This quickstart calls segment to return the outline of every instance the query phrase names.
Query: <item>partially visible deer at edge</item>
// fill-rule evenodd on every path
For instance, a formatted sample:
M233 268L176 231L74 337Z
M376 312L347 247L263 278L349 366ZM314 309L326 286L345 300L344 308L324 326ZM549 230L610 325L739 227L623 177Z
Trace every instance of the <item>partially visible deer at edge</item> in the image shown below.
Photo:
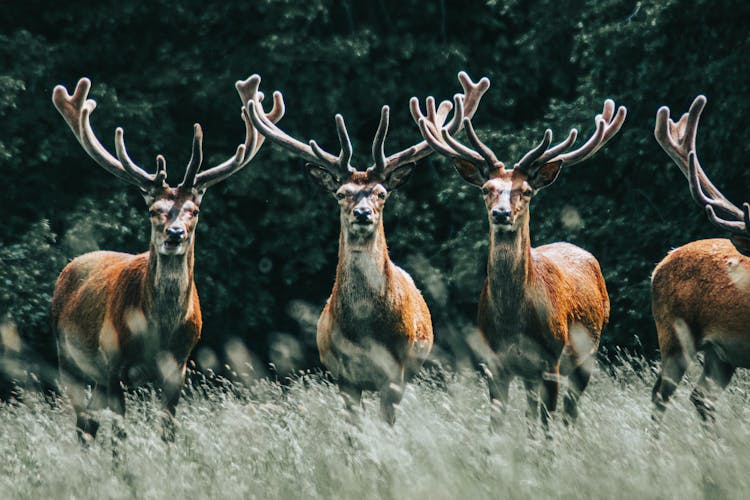
M382 213L389 193L404 183L411 174L417 161L431 153L429 146L423 141L402 151L385 157L384 144L389 123L389 106L382 107L380 122L372 146L373 164L365 170L358 170L350 164L353 151L342 115L335 116L341 150L338 157L326 152L313 140L306 144L293 138L271 123L262 112L261 102L257 99L248 106L254 126L272 142L305 159L307 172L314 181L334 196L340 207L340 232L337 270L332 292L318 321L317 342L321 361L336 378L350 408L358 404L363 390L380 390L381 410L386 421L391 424L395 422L397 406L401 400L406 381L420 369L433 344L433 332L430 314L424 299L409 275L390 260L386 244ZM461 125L460 116L465 105L467 115L472 116L482 95L490 85L485 78L475 85L464 72L458 75L465 93L454 96L456 113L447 128L456 132ZM452 106L447 100L436 109L434 100L427 101L428 113L436 122L443 124ZM410 102L412 113L421 113L414 97Z
M165 159L158 155L156 173L149 174L131 160L125 148L122 128L117 128L115 135L116 158L104 148L91 129L90 116L97 104L87 96L91 83L86 77L79 81L72 97L63 86L54 87L53 101L85 151L95 162L121 180L138 187L148 207L151 232L148 252L136 255L105 251L88 252L69 263L58 277L51 304L51 320L58 347L61 379L71 398L76 415L76 430L81 441L93 440L99 426L97 411L107 407L122 416L126 410L123 387L151 383L160 390L164 414L164 439L173 439L173 418L184 380L188 356L200 337L202 322L198 294L193 280L195 232L201 201L206 189L236 173L251 161L263 143L263 139L252 126L245 105L253 99L260 101L260 77L255 75L235 85L242 99L246 136L234 155L221 164L202 171L202 129L195 123L191 157L181 183L176 188L168 185ZM282 96L276 92L272 111L263 118L274 123L284 115ZM86 386L91 386L91 399L87 401Z
M705 352L703 371L690 397L703 421L714 421L714 399L729 383L737 367L750 368L750 204L744 203L741 209L730 202L713 184L705 174L698 160L696 149L696 135L700 117L707 100L700 94L694 100L688 112L676 123L670 119L670 109L662 106L657 113L655 131L656 140L687 178L693 199L704 208L711 222L731 234L730 239L709 239L694 241L673 250L655 267L652 277L652 309L657 331L662 364L652 395L658 417L663 411L690 363L698 351Z
M579 397L589 383L592 367L603 327L608 322L610 306L604 279L597 261L591 254L569 243L557 243L531 248L529 204L538 191L554 182L563 167L577 164L591 157L617 133L624 122L626 111L622 106L615 112L614 102L606 100L602 114L595 117L596 131L579 149L565 153L576 141L577 131L573 128L566 140L550 148L552 133L548 128L542 141L509 170L476 135L469 115L462 119L471 148L454 139L454 132L427 116L416 117L422 135L435 150L454 161L455 168L466 181L482 190L490 226L490 242L486 281L480 296L478 316L479 337L472 346L485 367L493 409L492 425L497 428L502 418L496 407L505 408L512 377L522 377L526 389L530 418L538 419L540 405L542 421L546 426L550 415L556 408L559 389L559 375L568 375L569 388L564 397L564 408L569 421L577 418Z

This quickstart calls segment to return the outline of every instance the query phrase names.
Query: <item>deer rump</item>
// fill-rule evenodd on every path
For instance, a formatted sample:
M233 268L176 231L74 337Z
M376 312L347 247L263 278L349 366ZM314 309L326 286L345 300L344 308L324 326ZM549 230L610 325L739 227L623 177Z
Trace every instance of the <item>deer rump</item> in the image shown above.
M662 359L680 358L684 364L698 352L710 345L715 354L725 362L737 367L750 368L750 345L746 342L750 324L750 258L741 255L729 239L707 239L692 242L674 250L656 266L652 278L652 308L657 330ZM694 293L699 284L701 293Z

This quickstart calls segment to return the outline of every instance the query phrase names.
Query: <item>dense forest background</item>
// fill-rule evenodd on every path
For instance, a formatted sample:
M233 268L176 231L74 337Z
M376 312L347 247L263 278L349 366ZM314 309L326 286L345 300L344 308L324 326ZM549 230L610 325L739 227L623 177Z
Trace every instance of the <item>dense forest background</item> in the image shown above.
M600 260L613 305L603 344L609 354L625 348L656 356L656 340L650 312L649 275L667 251L694 239L720 235L690 198L686 181L652 138L657 107L668 104L677 116L686 111L694 96L702 92L710 99L698 133L700 157L708 174L731 200L750 200L750 171L742 157L749 106L750 3L726 0L658 0L418 1L284 0L204 2L199 0L68 2L6 1L0 11L0 167L6 188L0 199L0 328L8 350L17 331L30 352L49 348L47 312L54 281L67 260L90 250L107 249L137 253L146 249L149 227L145 205L136 189L119 181L89 160L51 103L52 87L62 82L71 92L80 76L89 76L98 106L91 123L109 148L117 125L125 128L130 156L152 169L157 152L167 157L170 179L180 179L190 154L193 121L204 125L206 165L225 159L243 139L235 81L259 72L265 92L282 90L288 107L282 127L300 139L314 138L330 150L337 148L333 114L344 114L355 146L355 165L370 164L369 149L383 103L392 105L388 153L420 140L407 108L410 96L448 98L459 89L455 73L464 69L475 79L488 75L493 83L473 121L480 134L507 164L515 162L551 128L561 140L572 126L588 135L606 97L629 108L623 131L593 159L564 173L531 204L533 244L565 240L591 251ZM204 198L197 242L196 276L204 315L204 333L195 355L201 367L219 369L228 361L252 360L259 371L271 361L279 373L316 366L315 322L333 284L338 238L338 205L305 178L301 161L268 144L251 165L228 181L212 188ZM420 163L413 180L391 197L384 216L391 257L414 277L432 311L440 356L463 358L463 340L472 330L486 262L488 226L479 191L463 182L445 160L434 155Z

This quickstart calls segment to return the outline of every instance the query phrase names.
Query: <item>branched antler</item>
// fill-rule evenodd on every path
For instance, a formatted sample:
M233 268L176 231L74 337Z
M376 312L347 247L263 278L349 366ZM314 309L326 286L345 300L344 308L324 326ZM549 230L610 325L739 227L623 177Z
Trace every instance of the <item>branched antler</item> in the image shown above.
M585 161L601 149L621 128L627 113L625 106L620 106L615 114L615 102L608 98L604 103L603 112L595 117L596 130L592 136L578 149L564 153L563 152L572 146L577 137L577 129L572 129L566 139L553 147L549 147L552 137L552 131L547 129L540 144L525 155L514 167L525 173L529 176L533 176L541 167L548 163L561 161L563 166L571 166Z
M742 210L730 202L719 192L718 196L706 194L703 187L711 182L698 164L696 153L692 150L688 155L688 163L690 187L691 194L695 201L704 206L708 216L713 224L732 233L746 235L750 235L750 203L744 202ZM721 212L723 216L718 216L717 211Z
M698 95L693 101L687 113L683 114L678 123L670 119L670 109L664 105L657 112L654 134L659 144L693 185L693 181L699 183L698 189L690 188L696 202L703 206L709 205L723 216L731 220L736 219L742 212L728 200L724 196L713 184L704 173L697 157L696 142L697 130L701 114L707 102L706 96ZM691 153L694 158L695 168L695 178L691 175L690 158ZM704 200L711 199L710 204ZM708 217L712 217L711 212Z
M72 96L60 84L53 89L53 103L66 121L83 148L99 165L122 180L136 185L143 191L147 193L155 189L163 189L166 185L166 161L162 155L157 155L157 168L155 174L149 174L129 157L125 146L123 128L117 127L115 134L115 145L116 157L109 153L97 138L90 124L90 116L96 106L96 101L87 98L92 82L87 78L81 78ZM254 99L262 100L263 96L259 90L260 76L254 75L244 81L237 81L236 87L243 102L242 116L246 126L246 135L245 142L237 148L235 155L218 165L200 172L203 157L202 146L203 133L199 124L194 124L194 132L191 157L186 169L185 175L178 187L195 189L201 191L237 172L251 161L263 143L263 139L253 127L245 107L247 102ZM280 94L275 93L273 109L264 117L270 122L275 123L284 115L284 106Z
M86 152L102 167L122 180L136 185L142 190L147 192L156 187L162 187L166 178L166 163L163 156L157 156L157 172L150 176L145 170L138 166L128 157L124 142L124 136L123 129L118 127L115 134L115 142L117 154L117 159L104 148L94 133L90 123L90 116L96 107L96 101L87 98L91 85L89 78L81 78L77 84L74 92L71 96L63 85L56 86L53 91L53 102L56 108L61 114Z
M551 148L552 131L547 128L541 143L525 155L514 167L530 177L539 169L547 163L560 161L565 165L574 165L591 157L602 147L620 130L626 115L626 109L621 106L615 115L615 103L611 100L605 100L603 114L595 116L597 127L595 132L586 143L576 150L564 153L577 139L577 129L572 129L566 139ZM454 138L454 133L449 126L442 126L436 114L428 112L427 116L415 117L423 136L433 149L448 157L473 164L479 171L485 180L489 178L493 170L504 169L504 164L498 160L494 152L479 139L473 127L470 116L463 116L463 124L468 139L473 149L464 145ZM461 115L461 106L457 100L454 117Z
M242 116L246 129L246 137L244 143L238 147L235 155L222 163L199 173L194 178L195 189L204 190L230 176L246 166L255 156L262 146L264 139L253 126L247 110L248 103L255 100L262 102L264 95L259 90L261 78L256 74L243 81L236 81L235 86L242 101ZM267 121L274 124L282 118L285 112L285 108L282 95L278 92L273 93L273 105L271 111L263 116Z
M290 136L263 117L261 104L258 99L249 103L248 108L253 125L268 139L310 162L323 168L341 182L357 171L350 163L352 155L352 148L342 115L336 115L336 122L341 150L337 157L325 151L313 140L306 144ZM428 144L424 141L387 157L383 149L389 124L389 106L382 106L381 117L372 145L373 164L366 171L371 177L382 179L391 171L407 163L412 163L430 154L431 150ZM484 78L475 85L465 73L461 72L458 77L465 93L454 96L455 103L466 103L467 115L474 113L482 96L489 86L489 80ZM428 115L443 124L453 106L448 102L443 102L436 111L433 98L428 98ZM417 99L413 97L410 102L412 116L422 116ZM454 116L449 126L452 130L458 130L461 124L461 117Z

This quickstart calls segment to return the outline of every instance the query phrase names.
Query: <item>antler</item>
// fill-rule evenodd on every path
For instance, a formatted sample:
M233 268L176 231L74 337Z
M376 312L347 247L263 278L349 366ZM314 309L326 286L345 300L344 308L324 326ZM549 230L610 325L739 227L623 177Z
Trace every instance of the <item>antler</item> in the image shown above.
M293 138L276 126L263 111L261 100L257 97L248 102L247 109L253 125L269 140L302 157L309 162L322 167L328 171L338 179L344 178L357 170L349 164L353 151L343 117L338 113L335 118L341 150L339 155L335 156L323 150L313 139L307 145ZM281 95L278 91L273 96Z
M483 77L478 83L474 83L466 72L460 71L457 76L463 90L463 94L455 94L453 106L449 101L443 101L436 110L434 97L428 97L426 101L427 116L423 115L420 108L419 101L415 96L410 99L410 109L413 119L418 122L423 119L428 120L437 129L441 129L451 109L455 109L453 117L446 127L451 133L455 133L461 129L464 116L472 117L476 111L481 98L490 86L489 78ZM427 139L386 158L384 152L384 144L388 126L389 110L388 106L383 106L381 113L381 120L373 143L372 150L374 163L367 171L383 177L392 170L406 163L413 163L431 154L432 150Z
M264 118L260 112L263 108L259 101L255 100L248 105L249 112L253 125L268 139L312 163L322 167L341 180L357 171L350 163L352 155L352 148L343 118L340 114L336 115L337 130L341 147L339 155L335 156L325 151L313 140L305 144L293 138ZM412 163L432 153L429 145L424 141L387 157L383 150L389 124L389 107L384 105L381 111L381 118L372 144L373 164L366 171L372 175L382 179L389 172L406 163ZM460 72L459 80L464 90L464 94L457 94L454 98L457 107L465 104L467 114L473 115L482 96L489 86L489 79L483 78L477 84L473 83L466 73ZM428 97L428 115L434 117L442 124L453 106L447 101L440 104L438 111L434 109L434 99ZM413 117L422 116L417 99L413 97L409 103ZM454 116L449 125L452 130L458 130L461 125L461 117Z
M87 98L91 85L89 78L81 78L77 84L74 92L71 96L63 85L59 85L54 88L52 99L56 108L61 114L88 155L102 167L122 180L137 185L142 191L149 191L153 188L162 186L166 177L166 162L162 155L157 156L157 168L156 173L150 175L130 159L125 148L122 128L118 127L115 134L116 158L104 148L93 132L90 122L90 115L96 107L96 101ZM198 126L194 140L200 142L198 135L200 131Z
M676 123L670 119L670 109L665 106L661 107L657 113L654 134L657 141L691 183L691 193L696 202L703 206L710 205L712 210L718 210L722 215L731 219L735 219L742 214L742 211L725 198L723 194L716 188L704 173L697 158L696 145L697 130L700 117L707 101L706 96L698 95L693 101L688 111ZM691 174L690 157L692 153L695 166L695 174ZM693 182L699 182L699 189L693 188ZM716 222L709 212L710 220ZM711 203L706 202L710 199Z
M106 150L97 138L90 124L90 116L96 106L96 101L87 98L92 82L87 78L81 78L71 96L63 85L57 85L53 91L53 103L65 120L84 149L99 165L122 180L136 185L145 192L164 187L167 175L165 158L161 155L157 155L157 168L155 174L148 174L145 170L134 163L128 154L124 142L124 133L121 127L116 128L115 143L116 158ZM238 147L235 155L223 163L200 173L203 155L202 150L202 130L199 124L195 124L191 158L188 164L184 178L179 187L203 190L231 175L249 163L258 151L263 141L252 126L249 117L244 109L244 104L255 96L261 101L262 93L258 91L260 76L254 75L244 81L237 81L236 86L243 101L243 117L246 127L246 138L244 143ZM274 94L274 106L266 118L272 122L278 121L284 114L284 107L280 94Z
M707 195L704 189L705 184L712 185L698 162L695 151L689 151L688 156L688 163L690 187L691 194L695 201L704 206L708 216L712 223L721 228L736 234L750 235L750 203L744 202L742 210L729 201L717 190L718 196L711 194ZM721 211L726 217L720 217L716 215L717 210Z
M204 190L232 175L247 165L255 156L260 149L265 139L253 126L247 110L248 103L255 101L262 102L264 95L259 90L261 79L260 75L254 74L244 81L240 80L236 82L235 86L242 101L242 116L246 129L246 137L244 143L237 147L236 154L220 164L198 173L202 156L201 146L202 134L198 140L197 149L195 139L193 147L193 155L186 171L185 177L180 186L194 187L199 190ZM283 98L280 92L274 92L272 110L263 116L269 123L274 124L282 118L285 112ZM196 124L196 128L200 132L200 126ZM194 166L195 157L199 158Z
M454 121L459 118L466 131L467 136L476 150L468 148L459 142L452 136L451 124L443 128L439 114L434 111L434 100L429 96L427 103L428 112L427 116L415 116L422 135L431 148L448 157L469 162L478 167L484 177L488 177L491 169L503 166L494 153L484 144L480 141L474 130L470 117L464 115L462 99L457 99L454 114Z
M566 139L553 147L549 147L552 139L552 131L547 129L540 144L526 154L514 167L532 177L536 171L544 165L551 162L561 161L564 166L571 166L582 162L591 157L609 141L621 128L627 113L625 106L620 106L615 114L615 102L608 98L604 103L603 112L595 117L596 130L592 136L578 149L563 154L575 141L578 133L576 129L572 129Z

